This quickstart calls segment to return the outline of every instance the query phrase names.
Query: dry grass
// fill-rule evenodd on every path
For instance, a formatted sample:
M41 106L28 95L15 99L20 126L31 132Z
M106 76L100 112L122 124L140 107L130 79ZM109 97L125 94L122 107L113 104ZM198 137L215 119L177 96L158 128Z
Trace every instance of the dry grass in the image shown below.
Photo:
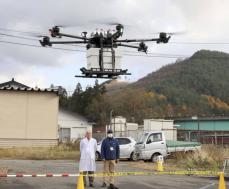
M156 164L152 164L151 162L147 162L139 161L137 162L128 162L128 164L130 167L143 169L146 170L156 170Z
M7 174L8 173L8 169L3 167L0 167L0 175L3 174Z
M229 149L213 145L204 145L200 151L196 151L192 153L185 153L183 152L179 153L175 153L169 156L165 161L164 166L164 170L167 171L186 170L190 169L199 170L208 170L217 171L222 170L224 159L225 157L229 158ZM132 167L139 168L147 170L156 170L156 164L153 164L149 162L144 162L138 161L140 162L132 162L128 164Z
M74 143L60 144L59 146L51 147L34 147L12 148L0 149L0 159L10 159L37 160L43 160L72 159L74 160L79 159L79 154L80 156L79 149L79 141Z
M203 145L201 150L200 151L196 151L192 153L178 153L173 156L173 159L167 161L175 164L179 167L185 168L188 169L193 169L214 170L218 171L218 170L222 169L224 158L229 157L229 149L213 145Z

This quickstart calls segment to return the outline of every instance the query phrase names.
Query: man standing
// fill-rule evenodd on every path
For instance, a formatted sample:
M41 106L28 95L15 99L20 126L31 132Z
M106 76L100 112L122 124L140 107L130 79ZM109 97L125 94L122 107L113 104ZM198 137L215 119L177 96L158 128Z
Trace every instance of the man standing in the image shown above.
M118 163L120 152L120 150L119 145L117 140L113 138L113 134L112 130L108 130L107 134L107 138L103 140L101 148L101 156L104 162L104 173L106 174L115 172L115 168L117 162ZM109 177L105 175L103 179L103 183L102 187L106 187L108 183L109 185L108 189L118 189L118 188L114 186L114 176L109 176Z
M80 154L81 154L80 158L79 171L85 175L86 174L94 174L96 168L95 159L95 154L97 147L97 141L93 138L92 137L92 133L89 131L87 131L84 139L81 140L80 145ZM89 185L90 187L94 187L94 178L93 176L89 176ZM84 176L84 184L86 187L86 176Z

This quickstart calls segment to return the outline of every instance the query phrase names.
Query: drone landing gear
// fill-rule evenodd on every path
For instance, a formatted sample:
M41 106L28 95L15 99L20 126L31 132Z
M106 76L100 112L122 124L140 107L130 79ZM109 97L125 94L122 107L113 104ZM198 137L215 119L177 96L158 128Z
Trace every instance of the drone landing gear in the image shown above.
M120 75L131 75L131 73L127 73L128 70L126 69L127 70L117 69L103 69L103 70L99 68L95 68L87 69L83 67L83 68L80 69L83 75L76 75L75 77L89 78L93 78L110 79L118 79L116 78Z

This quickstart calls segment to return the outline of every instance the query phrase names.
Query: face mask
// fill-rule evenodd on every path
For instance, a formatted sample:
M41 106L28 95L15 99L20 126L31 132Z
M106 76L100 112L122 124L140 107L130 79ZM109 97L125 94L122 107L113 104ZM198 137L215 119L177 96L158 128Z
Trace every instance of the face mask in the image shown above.
M111 134L110 132L107 136L110 138L114 137L113 136L112 132Z

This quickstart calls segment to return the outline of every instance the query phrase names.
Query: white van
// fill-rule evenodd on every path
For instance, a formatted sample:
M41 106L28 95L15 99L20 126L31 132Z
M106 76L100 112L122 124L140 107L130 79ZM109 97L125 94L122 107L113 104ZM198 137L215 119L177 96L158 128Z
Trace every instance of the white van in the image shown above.
M141 136L137 142L135 146L135 154L137 157L137 159L148 160L152 160L150 161L155 162L158 156L161 155L165 157L171 153L174 153L183 151L183 152L199 150L201 149L201 144L197 142L176 141L167 140L166 141L165 136L163 131L153 131L149 132L144 132Z
M163 132L159 131L154 131L156 132L146 132L142 134L142 135L137 142L135 146L135 152L137 156L138 159L149 160L150 160L153 162L155 162L157 158L157 156L162 155L164 158L167 154L167 150L165 136Z

